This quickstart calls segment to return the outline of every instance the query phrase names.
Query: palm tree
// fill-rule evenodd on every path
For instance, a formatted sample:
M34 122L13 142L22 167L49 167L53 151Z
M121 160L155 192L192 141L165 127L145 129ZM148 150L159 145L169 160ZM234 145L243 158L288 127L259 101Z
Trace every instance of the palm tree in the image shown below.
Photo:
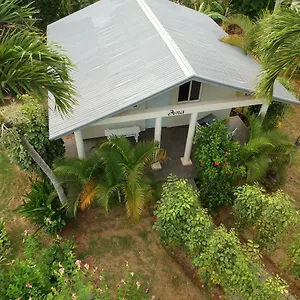
M34 26L35 19L31 17L35 12L30 5L20 7L20 0L0 0L0 64L1 68L0 77L0 82L1 86L0 93L0 100L4 101L4 98L20 95L26 93L31 94L38 99L43 100L47 98L48 92L52 95L55 107L61 114L69 114L72 110L72 105L76 102L74 97L75 92L70 75L73 66L69 58L60 51L57 45L47 46L46 39Z
M133 221L137 221L141 214L145 203L151 196L151 180L145 173L145 169L155 162L163 160L159 153L164 152L158 146L156 141L139 142L134 148L129 140L124 137L116 137L102 144L91 156L84 160L78 159L64 159L55 163L54 170L56 174L64 178L70 183L69 178L71 177L73 181L80 184L81 190L76 198L76 202L72 204L75 214L78 203L81 209L85 209L96 198L108 211L109 203L115 196L125 203L128 217Z
M257 97L267 97L271 102L273 94L273 85L278 76L289 74L292 76L299 66L300 48L300 10L287 8L289 9L283 9L277 10L271 15L262 20L261 26L262 30L259 31L257 37L257 47L260 54L261 52L262 66L262 74L256 91Z
M254 182L263 180L268 173L272 172L275 176L278 183L287 167L289 166L296 151L295 144L290 141L288 137L277 128L269 130L264 129L262 121L259 117L249 117L250 125L250 140L242 148L242 160L247 169L247 183L253 184Z
M48 92L52 95L55 107L61 114L69 114L72 110L72 105L76 103L74 96L75 92L70 75L73 65L67 56L57 49L58 46L52 47L47 46L46 39L34 26L36 20L33 16L36 12L30 5L20 6L21 0L0 0L0 101L4 102L4 99L11 99L17 96L27 93L42 101L47 98ZM63 205L65 203L66 197L62 187L50 168L41 157L22 135L19 136L20 141L23 146L52 182ZM2 120L2 129L8 129L7 124L13 125L6 120Z

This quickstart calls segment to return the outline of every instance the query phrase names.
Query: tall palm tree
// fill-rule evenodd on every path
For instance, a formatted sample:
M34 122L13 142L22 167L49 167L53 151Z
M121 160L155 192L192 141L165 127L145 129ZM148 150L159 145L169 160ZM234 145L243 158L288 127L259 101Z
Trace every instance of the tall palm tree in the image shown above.
M76 103L74 96L75 92L70 75L73 66L69 58L60 51L57 46L48 46L46 42L46 37L41 34L34 26L35 21L34 16L35 10L29 5L22 7L19 0L0 0L0 82L1 86L0 93L0 100L13 95L14 96L26 93L31 94L37 98L43 100L47 98L49 92L53 97L56 109L63 114L69 114L72 110L72 105Z
M70 114L72 110L72 105L76 103L74 96L75 92L70 75L73 65L67 56L57 49L58 46L52 47L47 46L46 39L34 26L35 21L34 14L37 12L29 5L21 6L21 0L0 0L0 102L26 93L31 94L35 97L41 100L45 100L50 92L52 96L55 104L55 108L62 114ZM63 205L65 203L66 197L62 187L50 168L41 157L22 135L19 135L20 141L23 146L52 182ZM2 128L8 129L6 121L2 123Z
M250 139L242 148L242 160L247 169L247 183L253 184L254 182L263 180L268 172L271 171L276 174L277 181L280 181L281 177L287 167L289 166L296 151L295 144L290 141L288 137L277 128L269 130L263 129L262 120L258 117L249 117L250 125Z
M275 81L279 75L291 74L290 77L299 68L300 48L300 10L290 8L286 9L277 10L271 15L267 17L262 21L261 26L262 30L259 31L256 38L257 40L257 51L261 52L262 66L262 74L256 92L259 97L267 97L271 102L273 94L273 86Z
M163 160L159 155L162 151L155 141L139 142L136 146L132 146L131 142L124 137L116 137L100 145L93 155L84 160L78 159L64 159L56 162L54 168L55 173L68 181L71 176L73 181L80 184L81 190L76 198L77 200L72 204L75 213L78 203L81 209L85 209L92 201L96 199L108 210L109 203L114 197L125 202L128 217L133 221L137 221L141 214L145 203L151 195L151 180L145 173L145 169L155 162Z

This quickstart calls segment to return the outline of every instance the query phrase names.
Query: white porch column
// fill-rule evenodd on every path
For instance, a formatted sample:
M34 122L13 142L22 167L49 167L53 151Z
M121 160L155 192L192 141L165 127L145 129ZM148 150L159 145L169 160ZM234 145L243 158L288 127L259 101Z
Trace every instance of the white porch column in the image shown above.
M81 130L77 130L79 131L75 131L74 133L76 145L78 156L80 158L85 158L86 156L84 147L84 143Z
M191 114L188 132L186 142L185 148L184 157L181 158L181 161L183 166L187 166L192 164L192 162L190 158L191 154L193 140L195 132L197 122L197 118L198 114L199 113L195 112Z
M161 139L162 123L162 117L157 117L155 120L155 131L154 136L155 142L156 140L159 144L159 147L161 143Z
M261 107L260 111L258 115L259 115L263 120L267 112L269 105L269 103L263 103Z
M154 136L154 140L158 142L160 148L161 140L162 122L162 117L158 117L156 118L155 119L155 127ZM153 163L151 166L153 170L157 170L161 169L161 165L160 162L155 162L157 163Z

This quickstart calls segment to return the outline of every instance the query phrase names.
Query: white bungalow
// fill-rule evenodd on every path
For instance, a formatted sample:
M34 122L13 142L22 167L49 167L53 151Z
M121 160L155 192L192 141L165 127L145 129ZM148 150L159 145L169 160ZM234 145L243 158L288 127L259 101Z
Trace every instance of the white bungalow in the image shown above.
M73 75L78 94L78 105L74 107L74 112L70 118L62 118L54 109L53 99L49 101L50 111L49 118L50 138L55 139L74 132L79 157L85 157L84 140L113 134L139 137L139 133L149 128L155 128L153 138L161 143L161 128L189 125L184 152L181 159L183 165L189 165L193 138L197 120L211 113L218 117L228 117L232 108L261 104L261 114L265 114L268 108L265 99L255 99L251 94L255 86L255 82L259 73L260 65L249 56L244 55L240 49L220 41L226 34L215 22L206 15L166 0L102 0L48 26L48 41L61 44L77 68ZM291 104L299 104L298 100L281 85L275 83L273 100Z

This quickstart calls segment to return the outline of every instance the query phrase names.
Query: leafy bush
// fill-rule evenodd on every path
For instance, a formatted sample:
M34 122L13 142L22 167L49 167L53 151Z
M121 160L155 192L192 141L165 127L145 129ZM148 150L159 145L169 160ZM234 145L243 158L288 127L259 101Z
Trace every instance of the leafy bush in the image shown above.
M5 229L5 223L1 217L0 222L0 265L6 261L11 251L10 243L7 233Z
M224 226L221 226L214 231L211 237L208 241L208 245L200 256L194 259L194 263L199 269L199 273L202 278L207 278L212 283L221 285L227 295L235 299L243 298L248 299L262 300L267 299L282 299L286 292L286 284L280 278L274 277L264 274L266 277L264 282L261 277L262 273L262 267L259 263L257 257L253 262L253 255L249 255L242 246L234 230L227 231Z
M68 219L66 214L66 210L61 204L52 184L46 178L42 181L38 181L31 184L31 191L25 195L26 199L18 210L20 214L30 219L33 223L44 227L45 231L54 234L60 232L62 228L66 225Z
M297 280L300 279L300 246L299 248L300 242L300 234L297 234L294 239L290 244L288 248L287 254L289 258L290 262L289 269L291 274L294 275Z
M239 14L244 14L250 17L257 17L260 12L265 9L272 10L274 9L275 1L276 0L257 0L253 1L249 0L246 1L242 0L232 0L230 4L230 10L232 13Z
M272 129L276 127L280 127L280 123L284 118L288 105L280 102L273 101L269 106L268 110L265 116L263 123L263 127L266 129ZM258 116L261 106L259 105L253 105L255 106L250 106L248 109L248 114Z
M62 242L59 237L55 239L51 245L47 247L42 246L36 236L34 236L25 231L24 236L24 259L16 259L10 262L7 268L1 269L0 276L0 293L3 299L33 299L38 300L47 299L60 300L69 299L91 299L112 300L113 298L105 280L103 270L100 271L96 268L90 268L89 264L84 264L75 257L72 244L69 242ZM121 280L121 286L117 292L117 300L145 300L151 297L147 295L148 289L139 282L137 275L129 271L128 264L126 264L127 270L125 278ZM152 295L151 299L156 298Z
M65 150L63 141L60 139L53 141L49 141L48 115L47 108L36 100L28 96L22 96L25 103L21 105L20 110L17 114L17 116L11 116L11 118L15 124L15 129L6 130L5 133L1 139L4 146L8 151L8 154L11 162L16 163L23 169L28 170L38 170L38 167L32 158L28 154L21 144L17 134L22 134L35 149L45 161L49 165L51 166L55 158L63 156Z
M294 222L296 215L295 211L291 204L292 199L281 191L278 191L272 194L266 194L264 189L257 186L243 185L245 186L238 187L235 192L236 198L234 206L234 216L238 227L241 231L247 228L251 228L255 239L263 248L272 249L283 235L288 226Z
M171 175L163 186L161 200L157 202L157 209L154 213L158 219L152 228L158 230L160 237L164 244L169 245L183 246L191 255L194 255L203 249L212 230L213 226L212 220L208 215L206 210L200 207L199 202L199 197L198 192L194 190L192 186L187 183L187 180L183 179L179 179L175 176Z
M195 146L194 155L196 162L197 175L199 179L199 187L201 198L205 207L207 207L212 210L216 210L219 205L232 203L233 198L233 186L235 182L245 175L245 168L239 164L241 159L241 147L239 143L233 142L231 137L228 132L226 125L227 120L217 120L208 127L198 126L195 136Z

